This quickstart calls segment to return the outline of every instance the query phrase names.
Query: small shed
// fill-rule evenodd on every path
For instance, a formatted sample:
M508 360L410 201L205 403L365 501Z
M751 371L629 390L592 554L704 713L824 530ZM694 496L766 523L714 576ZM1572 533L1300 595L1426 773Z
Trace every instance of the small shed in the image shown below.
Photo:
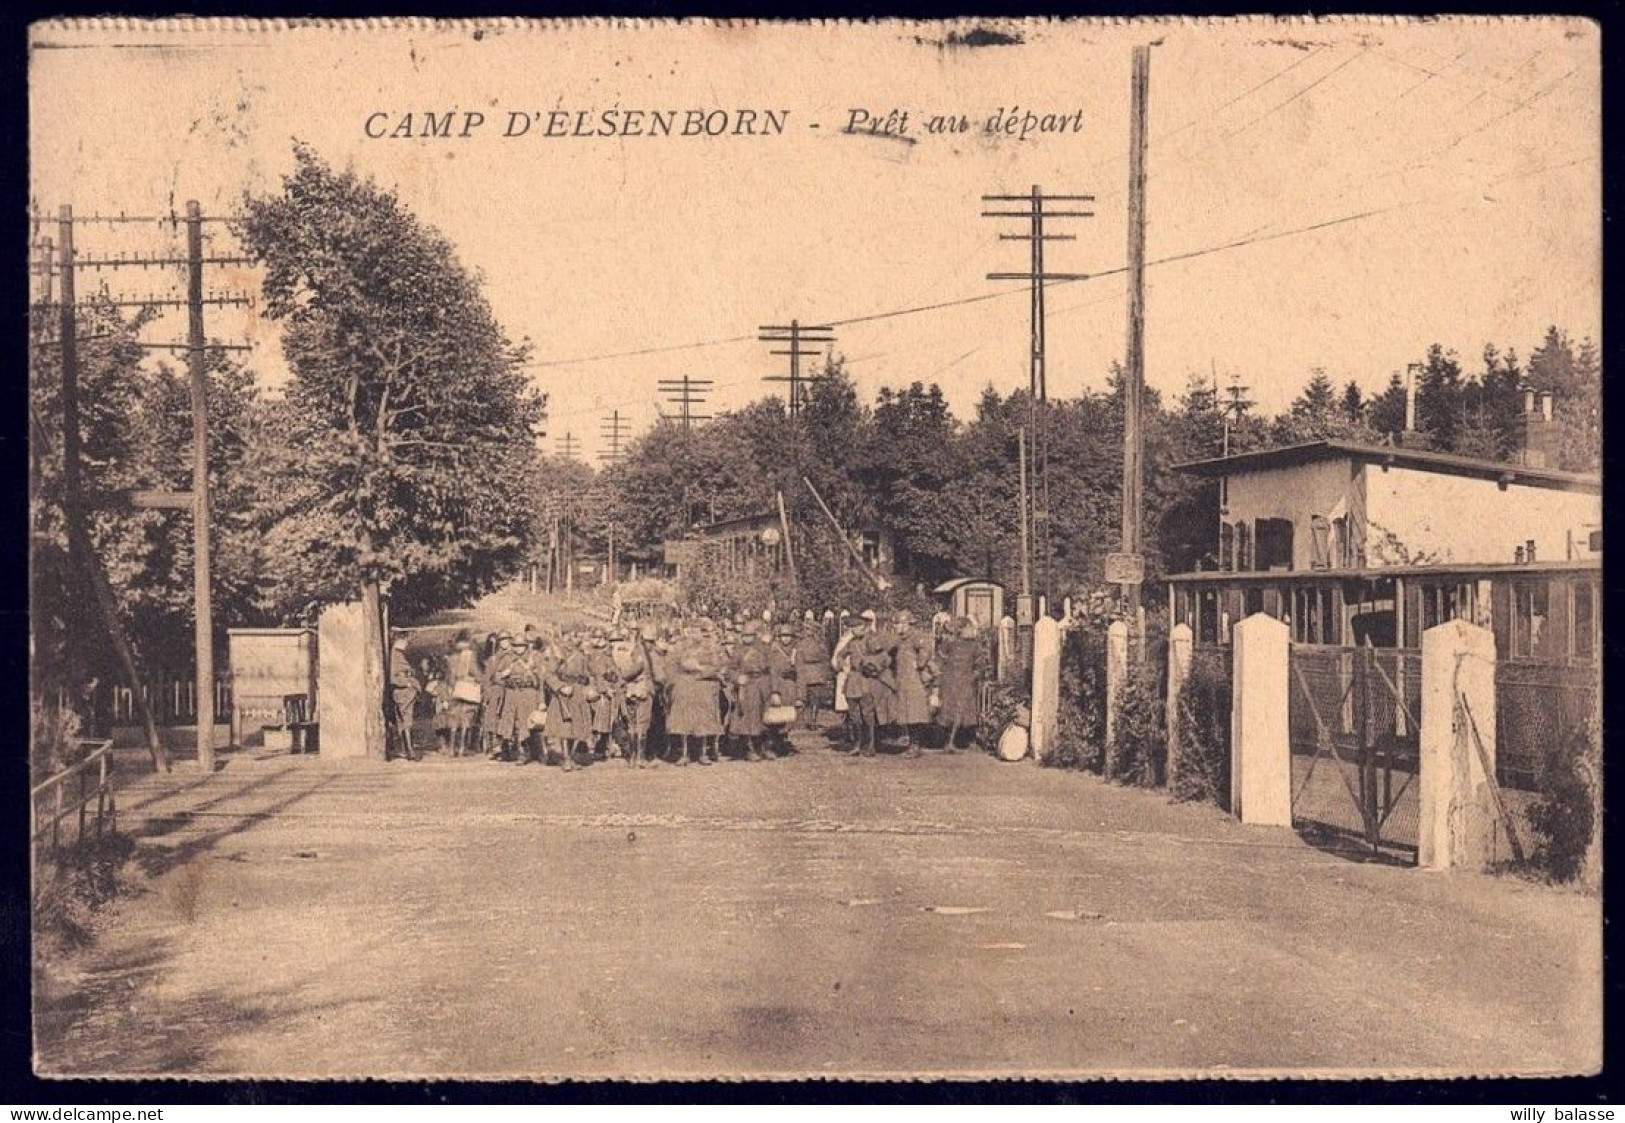
M982 634L990 634L1004 614L1004 588L997 583L986 579L968 578L953 578L937 586L934 591L954 616L964 616L973 620Z
M285 699L293 694L306 697L307 713L313 712L317 685L317 635L312 628L228 628L228 652L232 686L231 743L241 746L246 736L269 726L281 726L286 719Z

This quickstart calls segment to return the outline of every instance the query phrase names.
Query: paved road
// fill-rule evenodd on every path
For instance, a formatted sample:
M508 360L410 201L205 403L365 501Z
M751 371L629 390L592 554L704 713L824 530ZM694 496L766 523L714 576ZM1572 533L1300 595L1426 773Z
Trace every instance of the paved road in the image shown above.
M338 766L304 758L233 759L220 775L145 776L123 795L123 823L144 833L136 862L146 891L124 902L94 948L41 983L37 1064L46 1072L422 1076L625 1076L943 1074L1578 1071L1600 1061L1600 908L1596 899L1516 881L1359 865L1308 847L1290 832L1244 828L1214 811L1064 773L971 755L862 761L812 747L783 761L636 772L608 763L573 774L463 760Z

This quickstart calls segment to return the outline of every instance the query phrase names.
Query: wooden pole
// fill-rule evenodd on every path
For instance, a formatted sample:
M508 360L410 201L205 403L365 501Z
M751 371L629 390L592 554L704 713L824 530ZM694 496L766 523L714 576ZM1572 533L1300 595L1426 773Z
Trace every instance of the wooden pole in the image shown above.
M838 521L808 477L803 476L803 480L821 510L828 519L835 530L839 539L845 546L861 570L869 579L878 591L884 591L885 585L878 575L874 573L863 559L861 554L852 543Z
M197 747L198 768L206 775L214 771L215 759L213 742L214 708L213 632L210 546L211 526L208 466L208 419L203 302L201 214L198 202L188 201L186 211L188 267L188 353L193 431L192 477L193 481L194 599Z
M1029 597L1032 592L1030 544L1028 521L1029 517L1027 459L1025 430L1018 430L1019 516L1022 594Z
M119 618L116 598L93 550L80 502L81 441L79 428L76 299L72 207L63 205L60 212L59 253L61 303L60 344L63 445L64 519L67 526L69 570L89 583L92 599L101 615L114 653L131 691L155 769L170 771L168 756L144 691L134 653Z
M776 498L784 544L785 555L792 585L798 586L798 582L789 525L786 508L781 490L776 492Z
M1133 58L1128 233L1128 331L1124 394L1124 469L1122 499L1122 552L1136 556L1141 552L1142 490L1143 475L1141 417L1144 376L1144 297L1146 158L1150 46L1140 45L1133 48ZM1138 582L1123 586L1126 613L1132 621L1137 618L1141 591Z

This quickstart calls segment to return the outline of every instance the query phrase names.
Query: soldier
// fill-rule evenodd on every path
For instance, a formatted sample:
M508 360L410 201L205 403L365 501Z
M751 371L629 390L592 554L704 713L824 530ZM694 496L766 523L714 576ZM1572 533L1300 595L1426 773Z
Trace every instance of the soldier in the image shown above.
M504 711L506 690L506 673L513 657L513 640L511 634L504 631L495 635L495 646L485 665L486 680L484 685L481 718L481 734L486 756L491 760L501 759L502 751L501 741L497 731Z
M671 707L668 719L668 731L678 738L678 765L686 765L689 757L690 738L698 738L701 742L700 764L712 764L717 758L716 742L722 731L720 704L720 680L725 671L720 649L714 641L714 626L708 621L703 621L684 636L674 653Z
M787 621L776 629L774 642L767 650L769 678L769 705L794 706L799 703L798 688L799 667L794 626ZM769 727L767 746L773 752L780 755L794 751L788 737L789 725L775 725Z
M832 678L831 654L822 630L815 621L808 619L794 647L797 699L803 707L802 718L806 728L816 728L819 711L829 690Z
M915 627L913 614L903 609L896 614L895 634L897 642L893 657L896 686L896 695L893 718L903 731L906 757L918 757L921 751L916 739L916 729L930 723L931 717L927 680L933 673L934 647L928 634Z
M568 772L574 770L576 752L590 734L590 713L585 697L590 680L587 659L580 646L580 636L576 633L567 633L563 640L558 662L553 666L546 684L551 694L546 731L549 746L557 745L563 757L563 769Z
M644 624L634 636L617 632L617 639L612 645L611 653L624 688L622 710L628 741L627 761L629 766L647 767L646 746L654 709L654 672L648 647L657 633L652 625Z
M875 695L880 688L874 673L872 661L866 658L864 649L870 638L868 632L869 620L865 617L855 621L839 647L835 657L843 672L841 679L844 697L849 711L849 725L853 747L864 757L876 756L877 722L877 701Z
M769 667L767 655L759 642L758 630L754 624L747 624L741 635L741 644L733 666L734 703L728 715L727 732L744 741L746 761L762 760L760 745L765 729L763 718L769 691Z
M515 645L506 675L503 707L499 722L499 737L511 750L516 764L525 765L531 761L531 715L541 706L542 670L540 654L536 647L541 641L533 628L528 628L524 637Z
M950 752L958 752L957 737L962 728L976 729L980 719L980 677L986 655L985 645L976 638L976 625L968 617L959 617L950 631L950 636L939 649L938 658L940 669L940 702L937 721L948 728L945 747Z
M589 708L591 740L589 750L593 755L607 759L621 755L619 748L612 737L620 714L622 700L620 676L609 647L609 643L601 629L593 629L587 654L589 682L587 697Z
M416 761L420 759L413 743L412 726L420 684L407 655L407 636L398 633L392 640L390 662L390 686L393 722L393 756L390 750L391 746L386 743L386 758Z

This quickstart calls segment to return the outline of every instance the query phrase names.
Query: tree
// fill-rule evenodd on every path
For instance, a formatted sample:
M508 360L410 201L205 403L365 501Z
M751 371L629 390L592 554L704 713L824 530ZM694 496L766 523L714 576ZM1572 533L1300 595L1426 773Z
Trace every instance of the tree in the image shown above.
M1437 342L1429 348L1417 382L1417 428L1428 435L1435 448L1444 451L1454 451L1465 419L1465 384L1456 352L1446 350Z
M1341 406L1344 417L1351 422L1364 422L1366 418L1366 405L1362 391L1358 384L1352 379L1346 383L1343 393Z
M526 554L525 480L546 401L530 385L522 368L526 351L508 340L492 314L478 278L461 265L447 239L419 222L391 192L349 171L337 172L302 144L280 193L245 198L244 245L264 266L265 314L283 324L283 347L292 374L281 419L284 487L269 520L283 569L277 576L284 600L332 603L360 595L367 620L381 620L381 599L387 594L402 615L460 603L512 574ZM377 627L369 628L363 667L372 682L382 681L383 637ZM369 713L367 753L383 752L381 716Z
M1371 399L1366 412L1367 424L1381 437L1394 438L1404 431L1406 419L1406 393L1405 386L1398 372L1394 372L1382 393Z

